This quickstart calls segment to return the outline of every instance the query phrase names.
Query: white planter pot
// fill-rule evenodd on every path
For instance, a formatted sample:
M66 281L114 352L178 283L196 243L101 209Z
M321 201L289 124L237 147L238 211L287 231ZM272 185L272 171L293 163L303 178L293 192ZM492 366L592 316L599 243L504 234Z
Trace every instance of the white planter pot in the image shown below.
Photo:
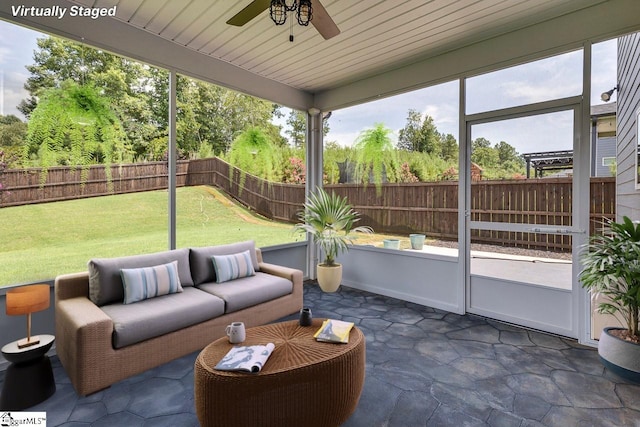
M598 351L601 361L607 369L620 376L631 381L640 382L640 344L638 344L620 339L610 334L609 330L624 329L622 328L607 327L609 328L604 328L599 340Z
M341 284L342 274L342 264L336 264L332 266L326 266L318 264L317 267L317 278L319 285L324 292L335 292Z

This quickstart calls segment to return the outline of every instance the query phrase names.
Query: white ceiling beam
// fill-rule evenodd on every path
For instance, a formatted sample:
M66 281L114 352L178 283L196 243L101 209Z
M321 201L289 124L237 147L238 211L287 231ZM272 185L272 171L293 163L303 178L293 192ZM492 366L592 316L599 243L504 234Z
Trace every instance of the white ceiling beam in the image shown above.
M611 0L490 39L406 65L338 87L317 93L314 100L314 106L324 111L330 111L460 78L480 74L575 49L581 48L585 40L597 42L640 30L640 0Z
M235 90L299 110L308 110L312 105L313 98L311 94L255 74L226 62L218 60L170 41L166 40L114 18L102 17L95 19L65 16L62 20L55 17L27 17L13 16L12 6L23 5L27 7L35 6L39 8L57 6L68 8L76 4L65 0L25 0L18 2L0 1L0 19L22 25L35 30L80 42L126 57L201 80L211 82Z

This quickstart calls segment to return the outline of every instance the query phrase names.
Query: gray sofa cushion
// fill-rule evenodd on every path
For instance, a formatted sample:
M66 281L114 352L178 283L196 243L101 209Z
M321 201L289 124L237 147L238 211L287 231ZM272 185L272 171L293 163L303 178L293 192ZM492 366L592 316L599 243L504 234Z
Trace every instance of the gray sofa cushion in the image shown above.
M193 278L193 283L196 285L215 281L215 273L211 257L214 255L226 255L238 253L248 250L250 251L251 258L255 272L259 270L258 262L255 247L255 242L252 240L230 244L214 246L191 248L190 255L190 260L191 274Z
M184 288L183 293L170 294L138 302L133 305L115 304L106 305L101 308L114 322L113 344L114 348L120 348L212 319L223 314L225 305L222 299L192 287Z
M92 302L99 306L112 303L121 303L124 299L124 290L120 272L121 268L132 268L149 267L169 263L173 261L178 261L178 273L182 287L194 285L189 265L189 249L178 249L159 253L113 258L91 259L88 264L89 276L89 296Z
M198 289L200 289L221 298L225 301L226 305L225 313L230 313L292 293L293 289L293 285L291 281L280 277L264 273L258 272L255 276L237 279L229 282L221 283L211 283L198 285Z

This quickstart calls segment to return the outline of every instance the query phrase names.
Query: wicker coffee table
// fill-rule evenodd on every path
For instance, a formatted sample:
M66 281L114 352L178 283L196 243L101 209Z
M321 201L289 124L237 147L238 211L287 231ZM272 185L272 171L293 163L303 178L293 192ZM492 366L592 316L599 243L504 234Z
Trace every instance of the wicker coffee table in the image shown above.
M247 337L243 345L274 343L275 349L261 372L256 374L218 371L213 368L232 347L226 336L205 347L196 359L194 371L195 381L195 403L197 416L202 426L314 426L325 427L338 426L348 419L357 406L364 382L365 372L365 337L355 326L350 333L349 344L338 344L317 342L312 335L321 325L322 319L314 319L312 326L300 327L297 321L282 322L247 329Z

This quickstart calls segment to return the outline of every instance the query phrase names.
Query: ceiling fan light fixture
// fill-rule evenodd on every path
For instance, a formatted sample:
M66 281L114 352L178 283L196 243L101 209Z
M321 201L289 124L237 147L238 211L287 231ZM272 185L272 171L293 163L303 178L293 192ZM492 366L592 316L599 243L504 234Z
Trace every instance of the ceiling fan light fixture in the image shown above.
M271 0L270 4L269 9L270 16L273 22L277 25L281 25L285 24L287 16L288 7L286 4L285 0ZM295 7L295 1L294 4Z
M311 21L313 17L313 11L311 3L311 0L299 0L298 8L296 13L297 21L300 25L304 26L308 26Z

